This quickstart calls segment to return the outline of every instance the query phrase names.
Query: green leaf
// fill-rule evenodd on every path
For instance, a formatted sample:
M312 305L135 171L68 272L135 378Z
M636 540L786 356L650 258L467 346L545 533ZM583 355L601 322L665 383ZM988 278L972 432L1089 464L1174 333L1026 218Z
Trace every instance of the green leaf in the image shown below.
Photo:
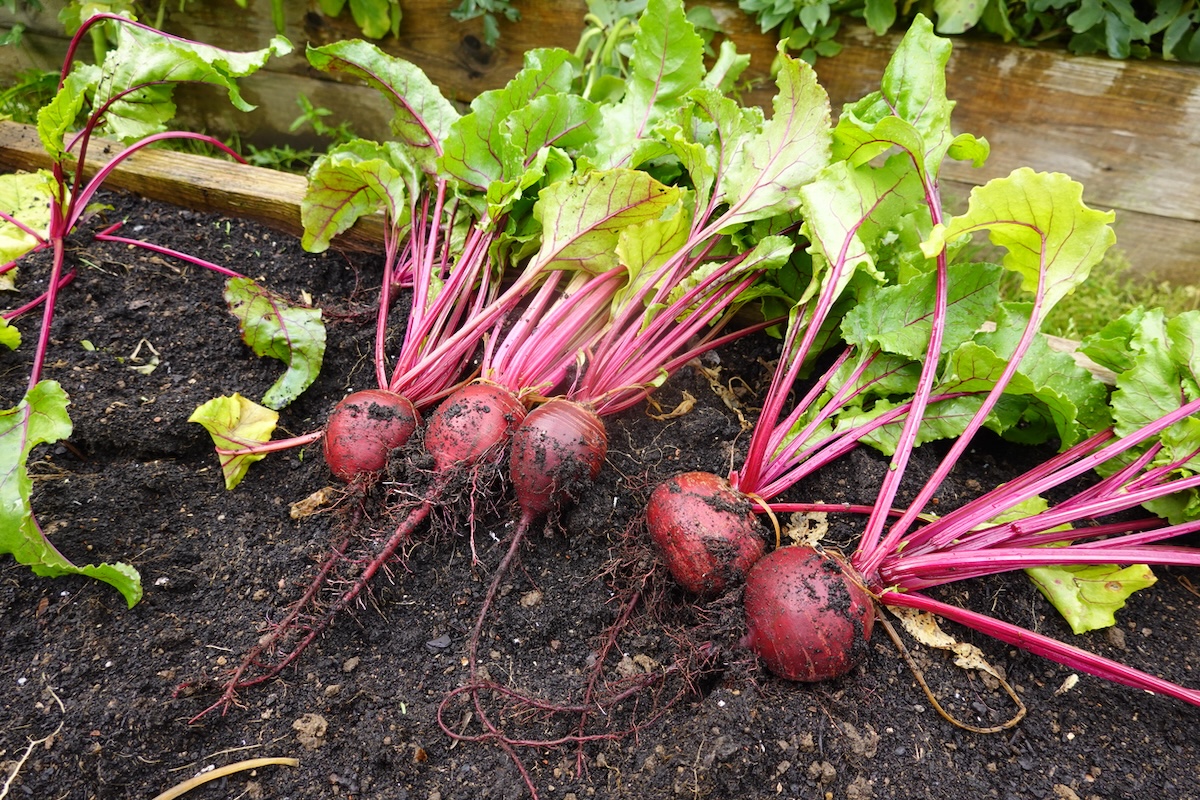
M628 270L629 277L625 285L614 296L614 307L619 307L642 288L653 272L679 253L680 249L687 244L689 229L689 216L681 211L666 218L656 218L624 227L618 234L616 252L620 264Z
M267 290L248 278L232 278L227 281L224 295L231 312L238 319L243 339L257 355L273 357L285 363L288 370L266 391L262 403L275 410L286 407L315 380L320 370L324 354L326 337L320 309L292 305L283 298Z
M868 349L868 345L915 360L924 359L932 332L933 302L936 274L927 271L901 284L883 287L848 312L843 320L843 332L847 342ZM984 263L951 264L947 271L947 312L943 325L942 354L946 353L973 336L981 321L990 317L998 299L1001 270L998 266Z
M52 100L37 112L37 127L39 138L46 153L54 162L61 162L65 159L64 138L73 126L92 90L101 80L101 71L98 66L87 64L76 64L63 82L63 86Z
M718 55L716 61L708 71L703 80L704 85L717 91L723 95L734 91L737 81L745 70L749 67L751 59L750 55L738 53L735 44L726 38L720 43ZM703 7L693 7L697 9Z
M327 249L333 238L348 229L362 217L382 210L387 214L389 223L397 229L409 222L411 215L411 203L420 187L416 169L401 145L390 142L382 145L364 140L355 140L336 147L319 158L310 171L307 190L301 202L301 219L304 229L302 246L311 252L321 252Z
M1111 401L1114 430L1121 436L1129 435L1200 396L1200 311L1189 311L1168 320L1160 309L1147 311L1135 309L1083 343L1084 352L1105 363L1124 367L1117 375ZM1200 418L1192 416L1175 424L1150 441L1099 467L1097 471L1104 475L1110 474L1139 456L1152 446L1161 448L1149 467L1176 465L1171 475L1182 478L1200 473ZM1200 490L1193 488L1145 503L1146 508L1175 524L1200 518Z
M359 78L381 93L394 109L391 127L393 135L411 148L417 164L428 174L436 174L436 161L441 152L442 144L459 114L420 68L410 62L390 56L374 45L360 40L347 40L307 49L308 59L312 67L329 72L340 72Z
M391 31L391 0L349 0L352 17L357 25L368 38L376 39L383 38Z
M539 49L526 52L523 69L502 88L483 92L471 102L471 112L457 119L443 142L443 154L438 164L444 172L484 192L495 181L516 179L525 170L525 158L550 142L544 141L519 147L512 139L504 123L510 116L541 96L569 91L574 74L570 53L560 49ZM526 118L526 123L537 121Z
M876 255L884 235L915 209L923 206L923 193L915 173L908 168L902 156L895 156L880 168L868 166L855 168L847 161L835 161L823 170L815 180L799 189L804 234L810 241L809 252L813 255L815 280L809 291L814 294L819 283L829 279L837 281L836 295L840 295L858 270L882 280L883 275L876 267Z
M754 134L761 128L763 121L761 111L756 108L745 109L719 91L707 86L694 89L689 96L690 102L682 106L677 116L678 125L665 130L667 140L673 152L689 175L695 196L696 213L706 222L722 198L713 198L717 174L727 174L743 139Z
M1039 173L1027 168L1019 168L1005 178L993 180L971 191L967 212L935 227L921 247L927 257L935 257L951 240L982 230L988 230L991 243L1006 249L1003 266L1021 276L1023 289L1036 293L1042 283L1043 296L1033 310L1039 324L1056 302L1086 279L1091 269L1116 240L1111 224L1115 217L1113 212L1101 212L1088 208L1082 201L1083 186L1060 173Z
M522 164L528 164L542 148L553 146L576 151L595 138L598 122L598 106L578 95L561 93L540 96L509 114L503 122L504 132L520 154Z
M240 450L269 442L278 420L276 412L235 393L231 396L218 397L204 403L193 412L188 421L202 425L210 434L218 450ZM233 490L245 475L251 464L265 457L265 453L233 455L218 453L227 490Z
M1085 338L1080 345L1080 350L1098 364L1116 373L1122 373L1133 367L1140 352L1140 346L1135 350L1135 337L1148 316L1152 317L1156 320L1153 324L1162 326L1164 317L1162 309L1154 309L1148 312L1140 306L1129 311L1106 325L1098 332Z
M1043 594L1063 616L1076 634L1116 625L1114 613L1123 607L1131 594L1154 584L1157 580L1150 568L1143 564L1133 565L1123 568L1114 564L1067 565L1026 568L1025 572Z
M0 175L0 209L30 229L46 236L50 222L50 209L55 197L53 176L49 171L41 170L31 173L16 173ZM0 263L7 263L17 259L37 246L37 239L6 220L0 220ZM12 271L0 275L0 290L14 289Z
M781 54L776 94L773 104L773 114L757 137L743 137L725 182L717 192L731 208L723 220L726 225L738 224L794 211L801 205L797 191L816 177L829 162L831 129L829 101L810 64Z
M1016 374L1006 388L1006 403L988 423L991 428L1011 439L1034 444L1056 436L1067 447L1108 422L1107 389L1090 373L1078 366L1070 355L1052 350L1039 334L1024 356ZM980 334L954 351L946 367L947 377L936 387L938 392L986 392L994 386L1011 358L1028 318L1028 309L1006 304L998 315L996 332Z
M650 0L639 20L629 64L630 73L625 85L625 93L620 102L602 113L602 128L589 153L590 162L598 169L637 165L646 156L638 154L642 142L650 137L656 124L676 111L684 94L701 84L704 74L703 53L705 44L685 15L682 2L678 0Z
M1157 581L1148 565L1134 565L1123 568L1113 564L1052 565L1024 569L1026 574L1066 620L1076 634L1111 626L1116 623L1114 613L1125 605L1127 598L1135 591L1152 585ZM1049 508L1047 501L1038 495L1026 499L992 519L988 524L1001 524L1021 519L1035 517ZM1046 532L1049 537L1056 531L1069 530L1071 526L1063 525ZM1049 542L1046 547L1068 546L1063 542Z
M681 190L661 184L645 172L627 169L616 169L607 171L592 171L552 185L541 191L533 213L544 229L542 245L527 269L538 270L549 267L574 269L595 273L606 271L617 265L617 247L622 230L632 225L658 219L680 202Z
M795 248L795 241L790 237L779 235L765 236L747 253L743 261L723 279L722 283L713 285L712 292L721 286L742 280L749 271L770 271L778 269L786 263ZM705 281L714 272L723 265L717 263L700 264L670 292L670 301L676 300ZM762 286L756 283L745 289L737 296L735 305L742 305L775 289L764 282Z
M864 15L866 24L876 35L881 36L887 32L895 23L897 15L896 3L892 0L866 0Z
M898 147L911 153L921 174L937 179L943 159L952 150L956 158L966 154L975 162L986 156L986 143L966 135L956 137L951 131L950 120L955 103L947 99L945 73L951 50L951 42L934 34L932 24L924 15L918 13L886 68L881 84L881 91L872 93L844 109L835 132L834 156L850 159L856 165L866 163L892 147Z
M34 517L30 501L32 485L26 466L30 454L35 446L64 439L71 434L72 424L67 412L68 397L59 384L52 381L41 381L32 388L15 408L0 411L0 553L11 553L19 563L30 566L36 574L47 577L75 574L86 575L110 584L123 594L129 608L133 607L142 597L140 577L136 569L124 563L77 566L60 553L44 535Z
M1051 348L1046 338L1039 333L1021 361L1018 373L1033 389L1028 392L1019 392L1014 388L1006 389L1010 401L1021 395L1040 408L1028 407L1023 414L1025 425L1031 425L1034 414L1053 424L1053 430L1046 433L1058 437L1065 447L1110 424L1109 389L1089 371L1081 367L1071 355ZM997 354L1002 361L1010 360L1030 315L1027 304L1005 303L998 308L995 332L981 332L975 338L975 342Z
M967 396L936 401L929 404L918 428L914 447L928 442L959 437L981 405L980 398ZM837 426L839 431L856 430L890 411L907 403L909 398L897 400L879 399L865 411L855 406L838 415ZM899 420L880 427L862 436L860 440L888 456L895 453L902 427L903 417ZM900 385L904 385L904 379L911 378L911 387L905 390L909 394L915 391L918 376L916 370L896 372L895 380Z
M271 57L287 55L292 49L290 42L282 36L274 36L266 48L247 52L238 52L166 36L159 32L121 23L117 28L116 46L109 50L100 70L81 73L95 78L94 82L89 81L89 95L94 109L114 100L105 112L101 131L126 143L166 130L166 124L176 113L171 98L174 86L183 82L206 83L224 88L232 105L240 111L252 111L255 107L243 99L237 80L261 69ZM75 90L79 87L64 87L62 91Z
M942 34L962 34L974 27L979 21L987 5L987 0L935 0L934 8L937 19L937 31Z

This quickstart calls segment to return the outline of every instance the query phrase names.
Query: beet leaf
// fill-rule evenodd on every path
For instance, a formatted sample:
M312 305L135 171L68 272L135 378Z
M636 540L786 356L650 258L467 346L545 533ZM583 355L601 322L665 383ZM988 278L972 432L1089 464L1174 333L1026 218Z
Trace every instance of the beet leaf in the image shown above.
M74 574L85 575L108 583L121 592L130 608L142 598L140 577L136 569L125 563L76 565L54 547L42 531L33 513L31 505L32 482L27 471L26 462L37 445L63 440L71 434L72 424L66 410L69 401L64 390L55 381L41 381L32 388L15 408L0 411L0 553L10 553L18 562L31 567L37 575L52 577Z
M268 407L277 410L288 405L313 383L320 371L325 349L325 332L320 309L294 305L248 278L232 278L226 284L225 299L232 313L238 320L243 339L257 356L270 356L285 363L288 369L268 390L261 401Z
M245 453L236 451L257 448L269 441L278 420L278 413L272 409L259 405L237 393L230 396L217 397L203 404L193 411L188 421L200 424L207 430L217 446L226 489L231 490L237 486L245 475L251 464L265 457L266 449Z

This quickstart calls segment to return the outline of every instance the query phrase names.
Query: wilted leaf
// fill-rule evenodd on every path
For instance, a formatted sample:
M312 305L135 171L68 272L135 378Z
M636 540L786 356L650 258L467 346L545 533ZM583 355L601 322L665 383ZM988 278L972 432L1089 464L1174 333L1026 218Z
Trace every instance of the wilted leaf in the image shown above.
M291 403L316 379L322 364L325 347L325 332L320 309L295 306L247 278L233 278L226 282L225 298L231 311L238 320L243 339L257 355L273 357L285 363L288 369L263 397L263 403L270 408L281 409Z
M236 451L262 444L270 440L278 419L277 413L235 393L234 395L215 398L198 407L188 420L202 425L209 433L217 447L227 490L233 490L245 475L251 464L265 457L265 453L230 455L219 451Z

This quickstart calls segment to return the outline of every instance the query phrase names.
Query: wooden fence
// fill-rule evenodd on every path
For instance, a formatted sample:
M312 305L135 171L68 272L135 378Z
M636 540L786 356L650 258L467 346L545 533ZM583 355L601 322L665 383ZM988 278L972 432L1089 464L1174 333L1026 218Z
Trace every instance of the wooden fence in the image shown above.
M1116 209L1118 241L1138 272L1181 283L1200 282L1200 67L1161 62L1113 61L958 37L948 72L948 94L957 101L953 127L988 138L993 152L985 168L950 163L942 177L945 194L965 198L970 188L1021 166L1066 173L1085 185L1085 199L1095 207ZM586 10L585 0L524 0L522 22L501 24L501 39L494 49L484 44L480 22L458 23L449 18L447 0L402 0L404 16L399 36L377 42L384 50L419 64L448 97L466 102L480 92L501 85L518 70L524 50L539 46L575 47ZM350 20L324 18L296 0L286 0L287 34L299 51L245 81L246 96L260 108L246 116L196 95L182 104L185 124L214 132L237 131L245 142L304 143L287 131L300 112L295 98L303 92L314 105L332 110L331 121L349 120L360 135L384 137L390 112L373 90L340 82L309 68L302 54L304 43L318 44L362 35ZM191 0L181 9L170 3L164 27L174 33L236 50L262 47L274 32L266 0L252 0L245 10L231 0ZM818 73L836 109L876 88L897 36L876 37L863 28L850 27L842 33L843 54L818 63ZM57 17L62 0L46 0L42 12L20 14L26 30L20 46L0 48L0 77L30 66L58 69L67 44ZM768 107L773 88L767 74L776 44L729 0L708 0L707 4L741 50L752 55L750 100ZM0 10L0 34L11 24L12 13Z

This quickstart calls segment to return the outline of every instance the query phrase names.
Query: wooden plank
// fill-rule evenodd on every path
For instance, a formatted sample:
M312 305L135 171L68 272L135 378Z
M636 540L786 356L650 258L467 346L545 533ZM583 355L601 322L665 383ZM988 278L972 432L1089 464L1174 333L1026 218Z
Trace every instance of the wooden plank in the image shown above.
M1200 179L1200 67L1163 62L1111 61L956 37L947 76L949 96L957 101L954 128L988 138L993 154L982 170L952 162L943 172L949 188L978 185L1020 166L1067 173L1085 185L1085 199L1095 207L1117 209L1120 242L1138 271L1189 284L1200 280L1200 193L1192 189ZM444 0L405 0L401 34L378 42L385 51L418 63L450 98L466 101L483 90L502 85L519 67L523 52L535 46L574 47L586 10L585 0L528 0L520 5L525 18L518 24L501 23L501 40L494 49L483 44L480 22L458 23L449 18ZM298 113L294 98L300 92L333 112L332 120L350 119L361 136L385 138L390 111L371 90L335 81L309 69L299 52L245 81L246 95L261 108L247 116L227 109L225 103L182 102L182 125L219 132L236 131L245 142L306 143L285 132ZM169 11L166 27L175 33L244 50L262 46L273 32L265 4L253 3L243 11L231 0L209 0ZM846 27L841 56L818 63L818 74L836 109L877 88L883 70L900 36L875 37L863 28ZM756 87L743 99L768 106L773 90L767 75L775 45L732 0L709 0L708 4L742 51L753 55L749 77ZM52 66L61 61L63 45L57 11L63 0L48 0L45 11L30 16L24 49L0 48L0 72L12 72L21 62ZM311 14L300 0L287 0L288 36L301 47L361 35L350 21Z
M306 180L301 176L194 155L156 150L144 150L128 158L106 181L107 186L129 191L148 198L195 209L256 220L277 230L296 236L301 235L300 204L306 190ZM50 166L34 128L0 120L0 171L31 170ZM337 239L338 246L347 250L377 251L382 247L383 221L381 216L367 218ZM85 172L91 176L121 149L112 141L93 140Z

